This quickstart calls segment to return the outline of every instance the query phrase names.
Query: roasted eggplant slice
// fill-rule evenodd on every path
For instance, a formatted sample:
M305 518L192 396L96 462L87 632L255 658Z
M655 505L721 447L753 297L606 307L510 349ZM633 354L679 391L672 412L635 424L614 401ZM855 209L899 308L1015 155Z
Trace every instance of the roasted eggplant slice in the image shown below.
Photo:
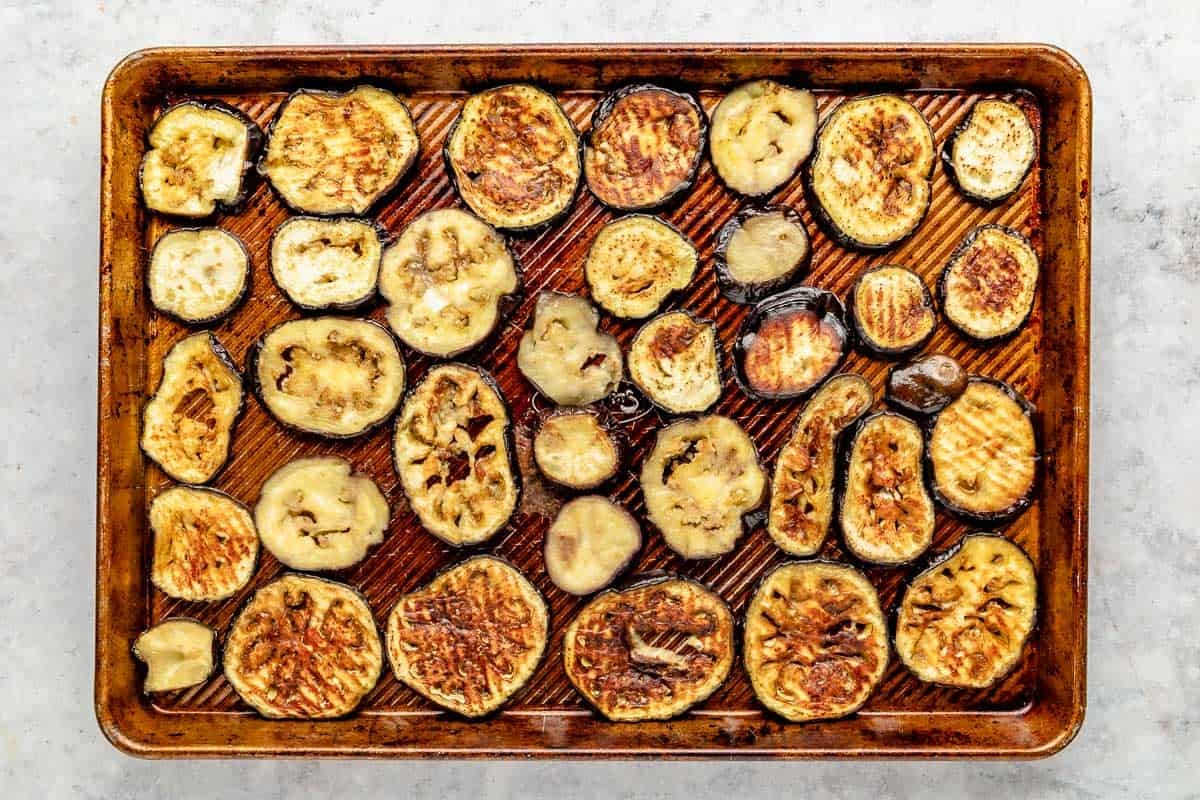
M747 207L732 217L718 233L714 261L715 272L719 289L728 300L740 303L753 303L785 287L803 275L809 264L811 255L810 241L800 216L790 207L782 206Z
M389 305L386 319L401 341L419 351L440 358L454 357L480 344L499 324L507 305L520 286L517 264L501 234L468 212L454 208L428 211L410 223L384 254L380 280L381 293Z
M552 94L529 84L512 84L486 90L467 99L448 136L444 152L447 171L466 205L490 225L507 230L527 230L555 222L569 211L580 182L582 167L578 135L571 121Z
M174 345L164 358L162 376L158 386L143 412L141 447L171 478L184 483L204 483L212 479L228 458L233 425L241 408L243 395L241 378L228 353L214 335L208 332L200 332L187 337Z
M829 291L801 285L757 303L741 326L734 347L735 374L741 387L752 396L765 399L784 399L804 396L813 390L838 368L847 353L849 337L843 304Z
M932 192L930 179L935 158L935 146L930 126L916 107L897 95L884 94L844 101L825 119L817 135L815 153L808 165L808 183L816 214L840 243L869 250L891 247L915 231L928 210Z
M276 284L293 303L305 310L352 309L369 300L376 292L383 249L383 230L370 220L352 218L324 219L316 217L291 217L274 232L270 247L270 269Z
M616 437L597 413L587 410L564 409L548 413L539 421L533 439L533 457L539 470L549 481L573 490L593 489L614 477L620 465L621 449Z
M344 584L310 576L287 574L258 589L236 617L226 640L223 664L224 675L241 699L267 718L333 718L350 714L377 683L383 664L383 649L370 607L356 589Z
M191 601L213 601L227 598L245 586L253 574L259 550L259 539L252 516L243 505L223 493L206 488L175 486L158 494L150 505L149 520L154 536L151 582L170 597Z
M535 587L514 567L497 558L484 555L469 558L435 577L426 587L401 597L388 617L386 637L389 658L396 678L436 704L467 717L481 717L501 707L528 682L542 659L548 638L549 616L545 601Z
M730 552L743 532L743 516L759 506L765 496L766 480L754 443L738 423L724 416L712 415L678 421L658 431L654 446L642 466L640 480L649 520L660 530L667 545L685 559L712 558Z
M939 292L943 311L951 325L971 339L984 343L996 341L1015 334L1028 319L1033 307L1040 270L1039 259L1029 240L1014 230L999 225L989 224L974 229L952 255L939 280Z
M699 167L706 137L706 121L704 113L695 97L656 86L643 84L624 87L607 95L595 110L586 139L584 167L589 188L600 202L618 210L645 210L662 206L691 186Z
M821 549L833 520L837 447L842 432L868 411L874 400L870 384L863 377L853 374L841 374L830 379L807 402L789 438L780 451L774 470L767 527L769 535L785 553L800 556L813 555Z
M372 86L360 86L346 92L299 90L285 100L270 128L268 144L259 168L287 205L298 212L319 215L364 214L397 185L416 160L419 148L418 135L406 105L392 93Z
M931 295L919 276L907 268L891 265L882 265L864 271L851 289L848 305L858 342L873 355L886 358L895 357L918 349L928 341L936 327L936 316Z
M896 651L903 663L922 681L955 687L979 689L993 686L1016 666L1035 623L1038 600L1036 571L1028 556L1019 546L996 534L970 534L915 579L905 591L897 613L895 640Z
M876 591L863 574L846 565L818 561L785 563L766 575L747 608L744 630L744 663L754 692L764 707L790 721L834 719L850 715L863 706L880 681L887 667L889 651L887 626Z
M686 311L673 311L658 316L643 325L631 342L628 363L630 378L640 391L657 406L671 414L700 413L712 407L720 397L722 385L716 325L709 321L700 319Z
M369 320L334 317L319 317L284 322L264 335L256 345L250 359L251 371L261 401L280 423L295 430L337 438L358 436L386 420L398 407L405 384L405 365L395 341L383 327Z
M955 514L980 522L994 522L1014 516L1030 504L1034 493L1038 452L1032 420L1033 409L1026 399L1008 385L988 378L971 376L964 391L935 416L929 435L928 448L934 497Z
M952 180L966 197L988 205L999 204L1016 193L1033 165L1037 150L1036 136L1022 109L1016 103L995 99L976 101L962 122L946 141L942 151L942 159Z
M728 93L713 110L711 125L710 155L717 173L730 189L747 196L761 196L771 193L790 180L812 151L817 123L816 97L809 91L793 88L768 79L744 83Z
M569 594L586 595L608 586L636 555L642 544L641 531L636 519L624 509L607 498L595 494L572 499L561 508L547 532L544 545L544 559L547 573L555 585Z
M158 239L151 254L148 272L148 284L151 302L157 310L188 324L211 323L229 313L245 293L249 283L249 255L243 243L235 236L217 227L171 230Z
M888 377L886 398L889 403L908 412L924 415L938 412L961 394L967 385L967 375L959 363L951 357L943 354L932 354L891 370Z
M284 565L298 570L337 570L353 566L366 556L369 547L381 543L389 518L388 504L377 486L369 477L352 473L351 465L341 457L327 456L293 460L274 472L263 485L254 513L256 525L264 546Z
M686 287L695 275L699 260L696 248L684 234L669 224L655 217L639 214L622 217L604 226L597 235L589 250L585 264L585 277L592 297L601 307L618 317L629 319L642 319L656 312L670 295Z
M216 660L216 634L208 626L192 619L176 618L163 621L145 631L137 637L132 647L133 655L147 666L147 672L142 691L149 693L175 691L204 683L214 673Z
M624 370L621 349L615 337L599 330L599 312L585 299L577 296L545 291L539 294L530 328L525 331L519 343L517 360L518 368L537 390L559 405L581 406L600 400L613 392L622 378Z
M445 364L433 367L405 401L395 428L394 459L404 493L425 529L452 546L473 545L488 540L506 524L516 508L520 488L516 471L508 410L491 376L482 370L458 364Z

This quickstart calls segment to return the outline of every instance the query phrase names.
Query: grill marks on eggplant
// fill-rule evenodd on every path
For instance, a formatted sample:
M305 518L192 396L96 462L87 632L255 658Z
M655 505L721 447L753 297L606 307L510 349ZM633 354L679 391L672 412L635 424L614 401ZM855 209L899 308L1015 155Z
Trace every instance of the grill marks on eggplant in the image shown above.
M732 302L745 303L755 302L784 287L802 275L808 267L811 256L810 242L802 218L788 206L765 206L742 209L718 232L714 263L718 286L723 295Z
M151 254L148 270L148 284L151 302L157 310L189 324L212 322L228 314L245 293L249 282L249 256L244 244L235 236L221 229L212 227L169 231L158 239Z
M635 518L619 505L604 497L589 495L571 500L561 508L547 532L544 544L544 562L547 573L556 586L569 594L586 595L604 588L631 562L642 546L641 530Z
M613 434L595 412L587 410L564 409L546 414L538 423L533 439L533 456L538 469L548 480L572 490L586 490L595 488L614 477L620 465L621 449Z
M687 311L674 311L659 316L646 323L636 334L630 347L628 365L631 380L646 397L663 410L675 414L704 412L713 406L720 397L722 386L718 349L719 343L716 327L713 323L695 317Z
M735 344L736 376L742 388L750 395L765 399L783 399L803 396L812 391L840 365L848 350L848 334L843 306L836 296L826 290L802 286L769 297L756 305L741 326Z
M362 304L374 295L378 281L383 248L381 229L372 221L352 218L324 219L313 217L292 217L283 223L272 236L270 248L270 266L273 279L290 301L307 310L350 309Z
M252 516L245 507L225 494L206 488L175 486L158 494L149 507L149 522L154 536L151 582L170 597L191 601L212 601L224 599L234 594L248 583L253 573L259 550L259 539Z
M978 100L944 145L942 155L948 173L964 196L988 205L1002 202L1017 192L1036 158L1037 146L1036 136L1022 109L1016 103L995 99Z
M695 276L699 260L695 246L682 232L659 218L641 214L626 216L607 224L597 235L588 252L584 270L589 290L594 301L615 316L630 319L642 319L656 312L670 295L686 287Z
M812 150L817 122L816 100L811 92L790 87L768 79L748 82L732 89L717 105L712 114L710 152L717 173L729 188L746 196L761 196L773 192L789 180Z
M559 405L582 406L605 398L615 390L624 373L621 349L615 337L599 330L600 315L585 298L555 292L543 291L538 296L531 325L521 337L517 357L518 368L537 390Z
M1015 333L1025 324L1033 308L1040 269L1039 259L1030 242L1018 232L1000 225L988 224L974 229L952 255L939 280L939 290L943 311L950 323L969 338L985 343L1005 338Z
M920 348L932 335L936 327L936 315L930 293L918 275L904 267L884 265L864 271L852 288L850 295L850 312L859 342L872 353L885 357L897 356Z
M195 620L176 618L165 620L145 631L137 637L132 648L133 656L147 665L147 671L142 690L147 693L174 691L198 685L208 680L215 668L216 636L211 628Z

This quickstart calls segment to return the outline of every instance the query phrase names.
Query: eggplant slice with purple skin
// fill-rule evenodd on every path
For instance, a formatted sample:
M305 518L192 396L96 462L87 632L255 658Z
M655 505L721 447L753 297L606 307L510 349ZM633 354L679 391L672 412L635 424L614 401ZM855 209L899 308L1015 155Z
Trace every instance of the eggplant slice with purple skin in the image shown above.
M300 216L290 218L277 228L270 242L270 270L276 284L292 303L307 311L349 310L360 306L374 296L378 283L386 230L373 220L353 218L328 218Z
M753 397L772 400L802 397L810 393L838 368L849 350L849 336L843 304L835 295L825 290L807 286L799 286L769 297L755 305L742 324L734 345L735 376L743 390Z
M943 313L953 327L972 340L984 344L1004 340L1016 334L1027 321L1033 309L1040 270L1039 258L1030 241L1015 230L996 224L987 224L972 230L953 254L940 276L938 287Z
M802 220L795 210L784 205L744 208L732 217L718 233L714 259L714 267L719 289L726 298L736 303L753 303L785 287L804 275L811 260L811 244Z
M722 376L720 366L720 342L715 323L697 318L686 310L663 313L644 324L631 341L628 357L628 371L633 384L654 404L669 414L704 413L719 400L722 389Z
M147 694L180 690L202 684L212 676L216 668L217 640L215 632L208 626L196 620L185 618L169 618L140 633L132 647L133 655L148 667L142 690Z
M230 597L245 586L252 577L258 558L260 541L253 518L245 506L222 492L205 487L173 486L156 495L149 508L149 521L153 536L151 582L166 595L188 601L216 601Z
M730 91L718 104L712 112L709 149L715 172L729 188L745 196L757 197L769 194L788 182L811 153L817 124L816 99L810 91L791 87L769 79L763 79L741 84Z
M213 322L228 314L244 296L249 286L250 256L243 242L231 233L215 227L172 229L158 239L151 253L147 276L151 304L159 311L187 324L205 324Z
M548 480L569 490L582 491L596 488L614 477L620 467L622 447L610 426L594 410L569 408L550 411L542 414L535 424L532 447L534 461L540 473Z
M553 583L564 592L575 595L587 595L605 588L630 564L641 548L642 540L640 526L630 513L606 497L588 495L573 499L561 507L546 534L544 545L545 568Z
M697 249L687 236L672 225L656 217L642 214L635 214L622 217L607 224L599 231L589 249L584 268L586 281L593 300L614 316L627 319L642 319L656 312L669 297L689 285L698 269L699 257Z
M1032 167L1037 155L1037 136L1019 104L999 99L984 99L976 102L963 120L947 139L942 150L942 159L951 180L965 197L986 205L996 205L1013 196L1019 189Z
M851 289L847 304L858 342L873 355L884 358L892 358L920 349L934 333L937 323L936 313L930 293L918 274L906 268L893 265L882 265L863 271Z
M967 383L967 374L960 364L952 357L942 354L931 354L903 365L895 367L889 372L886 391L886 401L893 406L911 414L925 415L934 414L942 409L962 393Z
M517 355L517 364L520 371L538 391L559 405L582 406L598 401L613 393L624 374L623 358L620 346L615 337L599 329L600 314L584 297L543 290L538 296L530 326L521 337Z

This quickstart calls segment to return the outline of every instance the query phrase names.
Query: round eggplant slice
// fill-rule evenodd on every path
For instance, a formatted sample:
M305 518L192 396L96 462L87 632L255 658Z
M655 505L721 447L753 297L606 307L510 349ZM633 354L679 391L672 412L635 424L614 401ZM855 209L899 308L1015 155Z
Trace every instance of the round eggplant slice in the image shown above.
M433 367L406 399L395 428L394 459L404 493L425 529L451 546L474 545L488 540L506 524L516 508L519 492L510 427L510 414L492 378L480 369L458 364L446 364Z
M741 326L735 344L735 374L741 387L752 396L765 399L784 399L804 396L821 384L840 365L848 350L848 335L844 308L836 296L826 290L800 286L770 297L756 304Z
M934 138L927 122L917 108L899 96L885 94L844 101L826 118L817 135L816 151L807 168L816 214L830 229L834 237L843 244L866 249L888 248L914 232L928 211L932 192L930 179L935 158Z
M640 583L625 589L604 592L582 608L563 633L564 670L574 686L601 715L612 721L667 720L706 700L726 680L734 658L734 618L727 605L719 596L695 581L668 576Z
M964 391L935 416L929 435L928 448L934 496L941 504L960 516L980 522L994 522L1014 516L1030 504L1034 492L1038 454L1032 419L1033 408L1028 401L1008 385L988 378L970 377Z
M830 379L807 402L789 438L780 451L774 469L767 529L773 540L786 553L798 556L816 555L824 543L833 519L837 447L842 432L868 411L874 400L870 384L858 374L841 374Z
M553 222L568 213L578 188L582 172L578 134L569 118L552 94L529 84L511 84L487 90L468 97L451 129L444 152L448 173L466 205L486 222L498 228L515 231L532 229Z
M981 689L994 685L1017 665L1035 623L1038 598L1036 571L1023 549L1000 535L972 533L913 580L904 593L896 617L895 648L902 662L921 680L951 687Z
M856 428L850 445L845 487L840 506L839 520L844 541L849 551L862 560L879 564L898 564L911 561L926 551L932 542L935 526L935 506L924 485L924 439L920 427L908 418L892 412L882 412L866 418Z
M753 303L783 288L803 275L809 264L811 255L810 241L801 219L792 208L784 206L767 206L759 208L752 207L741 210L718 233L714 262L717 283L723 295L735 303Z
M858 341L872 354L886 358L895 357L919 349L932 336L937 324L936 315L931 295L919 276L910 270L899 266L885 265L869 269L862 273L852 288L848 305Z
M174 345L164 358L160 383L144 409L141 442L142 450L172 478L180 482L198 484L210 481L224 464L228 456L233 425L241 408L243 395L241 378L228 353L212 333L200 332L187 337Z
M495 557L480 555L464 561L435 577L426 587L401 597L388 617L386 636L389 659L396 678L432 702L466 717L483 717L503 705L529 681L542 659L548 638L549 614L544 600L533 584L514 567Z
M640 527L634 517L621 507L605 497L590 495L573 499L561 508L547 532L544 545L544 559L547 573L555 585L569 594L580 595L590 594L608 586L636 555L642 544Z
M156 309L188 324L213 322L229 313L245 293L249 282L249 255L243 243L235 236L217 227L171 230L158 239L151 254L148 272L148 283L151 302Z
M381 293L388 304L387 321L402 342L419 351L442 359L463 353L484 341L500 322L505 305L519 289L520 281L516 262L501 234L468 212L453 208L428 211L410 223L384 253L380 281Z
M259 168L287 205L298 212L319 215L364 214L397 185L416 160L419 148L418 134L406 105L392 93L372 86L360 86L346 92L299 90L285 100L270 128L268 144Z
M706 134L705 114L693 96L650 85L633 85L611 92L596 108L586 140L584 167L589 188L600 202L618 210L645 210L662 206L692 185L701 160Z
M517 358L518 368L538 391L559 405L581 406L603 399L615 390L624 372L621 349L615 337L599 330L599 312L585 299L577 296L545 291L538 296L531 326L521 337Z
M236 617L226 640L223 663L224 675L241 699L267 718L332 718L348 715L375 686L382 671L383 649L370 607L356 590L347 585L311 576L287 574L258 589Z
M961 394L967 385L967 376L961 365L952 357L940 354L932 354L891 370L888 380L886 398L889 403L908 412L924 415L937 413Z
M151 582L170 597L191 601L215 601L229 597L245 586L253 575L259 550L259 538L251 515L244 506L223 493L205 488L174 486L157 495L149 507L149 521L154 537Z
M862 573L846 565L816 561L786 563L764 577L747 609L744 630L744 663L754 692L763 706L791 722L842 718L861 708L879 683L887 666L889 654L887 625L875 589Z
M943 312L952 326L971 339L983 343L1000 340L1016 333L1028 319L1033 307L1040 270L1039 259L1030 242L1018 232L1000 225L989 224L974 229L952 255L939 280L939 291Z
M585 263L585 276L592 298L603 308L619 318L642 319L656 312L670 295L686 287L695 275L699 260L696 248L684 234L669 224L655 217L637 214L620 218L604 226L591 245Z
M790 180L812 151L817 123L816 97L809 91L793 88L768 79L745 83L730 91L714 109L711 122L710 154L717 173L728 187L745 196L761 196L771 193Z
M386 420L399 404L405 383L405 365L395 341L383 327L369 320L334 317L318 317L284 322L264 335L256 345L250 361L257 391L264 405L281 424L300 431L336 438L346 438L360 435Z
M643 463L640 478L649 520L660 530L667 546L686 559L712 558L730 552L743 532L743 515L758 507L763 500L766 480L754 443L738 423L724 416L712 415L678 421L658 431L653 449Z
M965 197L988 205L999 204L1017 192L1033 164L1037 150L1036 136L1025 114L1017 104L1005 100L989 99L978 101L947 140L942 151L942 158L949 175Z
M274 472L264 484L254 511L256 525L264 546L280 562L293 569L318 571L344 569L362 561L370 546L381 543L389 520L389 506L375 483L368 477L352 473L351 465L341 457L329 456L293 460Z
M140 634L132 646L133 655L148 667L143 687L145 693L176 691L205 683L215 670L217 645L215 632L206 625L191 619L176 618L163 621Z
M701 413L712 407L720 397L722 384L718 350L719 342L716 326L709 321L698 319L688 311L673 311L658 316L643 325L631 342L628 363L630 378L640 391L656 405L672 414Z
M539 422L533 438L533 456L538 469L548 480L572 490L586 490L595 488L615 476L620 464L620 447L615 437L596 413L588 410L562 410L548 414Z
M383 249L381 229L372 221L352 218L326 219L315 217L293 217L284 222L273 235L270 248L270 270L276 283L292 303L306 310L349 309L359 306L375 295Z

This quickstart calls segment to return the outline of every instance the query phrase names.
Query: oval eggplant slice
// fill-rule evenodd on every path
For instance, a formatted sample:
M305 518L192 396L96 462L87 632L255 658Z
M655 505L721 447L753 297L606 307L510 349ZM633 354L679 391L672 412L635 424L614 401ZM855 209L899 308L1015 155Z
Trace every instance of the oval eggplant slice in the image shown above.
M383 230L370 220L352 218L326 219L315 217L293 217L284 222L272 236L270 247L270 267L273 279L290 301L305 310L352 309L369 300L376 292L383 249Z
M346 92L299 90L286 98L270 128L269 141L259 168L287 205L298 212L319 215L364 214L397 185L416 160L419 148L418 134L406 105L391 92L370 86L360 86Z
M338 718L351 712L375 686L382 671L383 649L370 607L355 589L343 584L311 576L287 574L258 589L236 617L227 636L223 661L224 675L241 699L266 718Z
M256 345L250 361L257 392L264 405L281 424L299 431L336 438L355 437L384 422L397 408L405 385L405 365L395 341L383 327L369 320L334 317L321 317L284 322L264 335Z
M164 358L161 381L143 412L141 447L171 478L184 483L204 483L212 479L227 460L233 426L242 405L243 394L241 378L228 353L214 335L207 331L191 335L174 345Z
M730 219L718 234L714 260L715 272L719 289L726 298L736 303L753 303L783 288L803 275L810 263L811 251L809 238L799 215L788 206L746 207Z
M789 180L811 153L817 124L816 98L810 91L793 88L768 79L749 82L736 87L723 98L712 113L710 153L716 172L728 187L745 196L761 196L773 192Z
M143 687L145 693L176 691L205 683L215 670L217 642L215 632L206 625L192 619L175 618L162 621L140 634L132 646L133 655L148 667Z
M1034 628L1037 606L1037 576L1032 562L1020 547L997 534L971 534L912 581L905 591L897 613L895 643L900 660L922 681L955 687L980 689L992 686L1011 671L1020 660L1024 646Z
M519 343L517 359L518 368L537 390L559 405L581 406L603 399L615 390L624 372L621 349L615 337L598 329L600 317L595 308L584 298L555 292L543 291L538 296L530 328L525 331Z
M191 601L213 601L227 598L245 586L253 575L259 550L259 537L249 511L241 504L223 493L205 488L174 486L154 497L149 510L149 521L154 537L151 582L170 597Z
M547 532L544 544L544 559L547 573L555 585L569 594L580 595L590 594L608 586L636 555L642 544L641 530L635 518L624 509L607 498L595 495L572 499L561 508Z
M837 446L842 432L868 411L874 401L871 386L863 377L853 374L842 374L833 377L818 390L805 405L788 440L781 449L775 465L767 526L768 534L785 553L800 556L811 556L821 549L833 519Z
M1033 165L1037 150L1036 136L1025 114L1017 104L999 99L987 99L976 102L962 122L946 141L942 151L942 158L948 174L964 196L987 205L999 204L1016 193Z
M505 525L516 508L520 488L515 467L509 412L493 379L481 369L458 364L444 364L433 367L405 401L395 428L394 459L404 493L425 529L451 546L475 545L489 539Z
M156 309L185 323L196 324L213 322L229 313L245 293L249 282L249 254L240 239L224 230L215 227L171 230L158 239L151 254L148 270L148 284L151 302Z
M584 167L589 188L599 201L612 208L622 210L645 210L662 206L692 185L705 147L706 118L699 104L693 96L650 85L633 85L616 90L604 98L595 110L586 139Z
M783 564L766 575L747 608L744 630L744 661L751 685L759 701L769 710L792 722L845 717L861 708L878 685L887 667L889 652L887 625L875 589L863 574L847 565L816 561Z
M863 271L851 290L848 304L858 341L872 354L886 358L895 357L918 349L926 343L934 332L937 322L931 295L919 276L907 268L891 265L883 265Z
M500 322L506 304L521 287L517 264L502 236L487 224L462 209L440 209L426 212L410 223L384 254L379 287L388 304L387 321L402 342L419 351L442 359L463 353L484 341Z
M487 223L502 229L517 231L548 225L568 213L579 185L582 172L579 137L571 121L552 94L529 84L511 84L487 90L467 98L448 136L444 152L448 174L466 205Z
M815 154L807 166L809 187L817 216L840 243L868 250L890 247L915 232L928 210L932 193L930 180L935 158L935 146L930 126L916 107L897 95L882 94L843 102L826 118L817 135Z
M701 413L712 407L720 397L722 385L718 348L719 342L716 327L712 322L700 319L686 311L673 311L658 316L643 325L631 342L628 363L630 378L640 391L657 406L672 414Z
M584 410L560 410L545 415L538 423L533 439L533 456L538 469L548 480L572 490L586 490L595 488L615 476L620 464L620 446L613 434L595 412Z
M943 354L932 354L891 370L888 377L886 398L889 403L903 410L923 415L937 413L961 394L967 383L967 375L959 363L951 357Z
M641 319L653 314L672 294L686 287L695 275L699 260L696 248L682 232L658 218L641 214L625 216L605 225L597 235L588 252L585 264L585 276L591 296L601 307L618 317L629 319Z
M929 434L928 448L934 496L940 503L959 516L981 522L994 522L1014 516L1030 504L1034 493L1038 453L1032 418L1033 409L1026 399L1009 386L998 381L975 376L969 379L965 390L936 416Z
M825 290L801 285L757 303L741 326L734 347L735 374L742 389L752 396L765 399L784 399L804 396L821 384L840 365L848 350L848 335L844 308L836 296Z
M352 473L352 466L342 458L329 456L293 460L274 472L264 484L254 511L256 525L264 546L285 566L301 570L334 570L347 568L361 561L371 546L381 543L389 520L389 504L370 477Z
M535 587L514 567L494 556L473 556L437 576L426 587L401 597L388 617L386 636L389 659L396 678L432 702L466 717L484 717L504 704L527 683L541 661L548 640L549 616L545 601Z
M1016 333L1028 319L1033 307L1040 270L1039 259L1030 242L1018 232L1000 225L989 224L974 229L952 255L939 280L939 291L943 313L952 326L971 339L983 343L998 341Z
M730 552L743 532L743 516L759 506L763 499L766 481L754 443L738 423L724 416L711 415L695 419L680 420L658 431L654 446L642 466L640 480L649 520L660 530L667 546L686 559L712 558Z

